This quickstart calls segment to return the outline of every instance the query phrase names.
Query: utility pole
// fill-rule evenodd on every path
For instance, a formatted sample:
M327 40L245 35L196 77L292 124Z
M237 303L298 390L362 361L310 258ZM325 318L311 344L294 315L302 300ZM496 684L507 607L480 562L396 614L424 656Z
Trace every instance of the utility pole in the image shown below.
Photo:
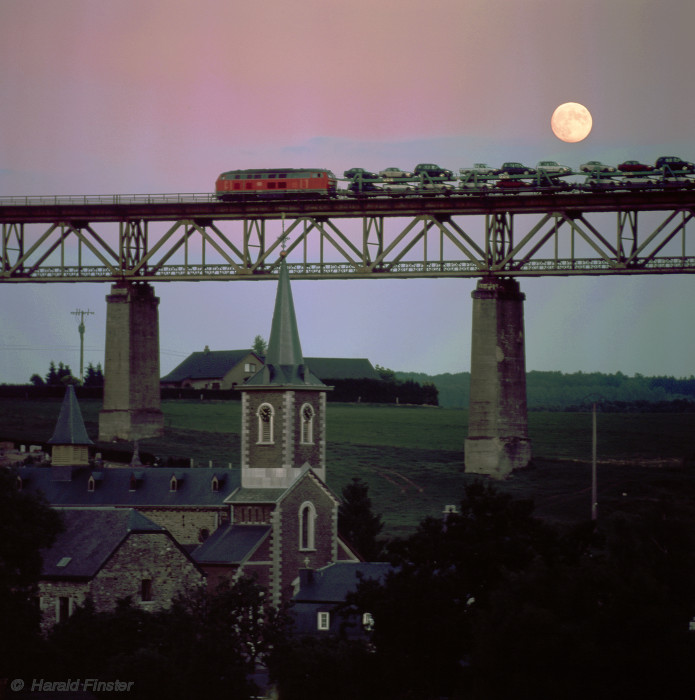
M80 336L80 368L79 372L80 381L83 382L84 378L84 371L83 367L84 355L84 335L85 331L84 318L87 315L94 315L94 312L87 310L81 310L79 309L70 313L81 318L78 328Z

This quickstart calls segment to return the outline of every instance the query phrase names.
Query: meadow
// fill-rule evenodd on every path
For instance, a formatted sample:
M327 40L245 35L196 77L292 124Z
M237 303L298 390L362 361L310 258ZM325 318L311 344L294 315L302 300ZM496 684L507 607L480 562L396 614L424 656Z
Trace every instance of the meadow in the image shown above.
M446 505L460 502L466 484L478 477L464 473L463 447L467 431L468 410L405 406L328 403L327 482L337 494L354 476L368 482L375 512L383 514L386 536L406 535L426 516L439 516ZM598 495L600 515L645 500L674 500L690 509L695 503L695 414L639 413L598 413ZM590 512L591 470L591 413L530 412L529 432L533 447L533 464L498 483L499 488L521 498L533 498L537 514L553 519L570 520L588 519ZM240 428L240 403L232 401L164 401L165 436L139 443L142 455L158 455L165 464L169 458L193 460L195 465L239 468ZM60 400L0 400L0 438L41 444L50 439L60 407ZM82 399L80 403L89 435L96 437L101 401ZM133 450L129 443L97 444L102 451L120 449L126 460Z

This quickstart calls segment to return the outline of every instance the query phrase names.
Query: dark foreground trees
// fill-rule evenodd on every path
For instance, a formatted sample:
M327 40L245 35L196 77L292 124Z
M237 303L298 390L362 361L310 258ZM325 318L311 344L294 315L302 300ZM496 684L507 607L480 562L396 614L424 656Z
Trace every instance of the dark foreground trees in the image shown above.
M61 516L43 500L30 493L19 490L16 477L7 469L0 470L0 678L19 676L30 668L32 655L40 642L40 611L36 604L37 586L42 564L40 550L51 545L63 527Z
M117 679L134 682L128 697L149 699L158 697L186 700L193 697L218 698L250 698L256 693L248 679L256 663L266 661L272 649L288 636L289 619L285 610L272 607L266 603L264 590L251 579L242 578L233 585L222 584L213 595L201 589L177 598L169 611L147 612L127 600L120 601L113 612L97 613L89 601L75 612L67 621L56 626L47 640L42 671L57 677Z
M675 517L673 510L661 503L637 513L616 513L595 529L590 524L562 532L534 518L530 502L516 501L479 482L468 488L459 513L442 520L426 519L412 537L391 549L397 569L383 585L365 581L350 602L360 611L370 611L375 621L370 676L364 697L393 698L544 698L689 697L695 680L695 632L689 632L689 622L695 613L695 552L692 521Z

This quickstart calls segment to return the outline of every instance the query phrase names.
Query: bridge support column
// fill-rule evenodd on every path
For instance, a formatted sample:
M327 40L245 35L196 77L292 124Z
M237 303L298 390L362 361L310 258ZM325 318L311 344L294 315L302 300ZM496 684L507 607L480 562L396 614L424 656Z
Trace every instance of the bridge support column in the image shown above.
M531 444L528 438L523 308L524 294L520 292L518 282L512 279L483 278L473 293L470 406L468 438L465 442L465 472L470 473L485 474L501 480L515 469L526 467L531 459Z
M158 300L151 285L143 283L119 283L112 285L110 294L106 297L107 309L104 373L104 391L103 408L99 416L99 441L110 441L120 439L132 441L162 435L164 422L161 409L159 375Z

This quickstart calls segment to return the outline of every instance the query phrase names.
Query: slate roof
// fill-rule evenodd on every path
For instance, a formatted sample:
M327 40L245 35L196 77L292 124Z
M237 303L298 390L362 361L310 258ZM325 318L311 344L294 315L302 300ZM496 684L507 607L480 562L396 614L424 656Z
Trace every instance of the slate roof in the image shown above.
M180 382L186 379L205 379L222 378L237 364L250 354L254 354L261 364L262 360L249 349L236 350L211 351L207 350L193 353L182 362L160 381L165 382Z
M303 584L293 598L296 603L338 603L344 601L347 594L356 590L361 576L366 580L373 579L381 582L393 568L390 563L378 562L335 562L312 572L310 582Z
M166 529L156 524L133 509L99 508L97 509L66 509L62 511L65 522L65 530L58 537L52 547L42 552L43 559L42 578L93 578L129 534L136 532L167 533Z
M92 445L93 443L88 436L73 386L68 384L62 404L54 432L51 438L48 440L48 444L63 445Z
M218 528L204 543L194 550L192 557L199 564L240 564L246 561L261 544L271 531L271 525L236 525L228 524Z
M42 491L51 505L58 506L115 506L136 508L150 506L170 507L223 506L225 499L240 487L241 479L240 470L222 470L191 468L176 469L162 468L108 468L92 471L88 466L74 470L70 481L53 481L51 467L22 467L16 471L22 479L24 489L31 491ZM179 480L177 491L170 491L170 482L174 474ZM89 478L93 473L95 478L95 489L92 493L88 491ZM212 491L213 476L218 476L219 492ZM137 481L135 490L131 490L131 476L135 476Z
M280 501L287 491L287 488L240 488L232 494L226 501L230 503L276 503Z
M264 366L247 380L243 387L287 386L308 386L327 389L321 380L313 374L303 359L288 271L284 257L281 262L270 336Z

